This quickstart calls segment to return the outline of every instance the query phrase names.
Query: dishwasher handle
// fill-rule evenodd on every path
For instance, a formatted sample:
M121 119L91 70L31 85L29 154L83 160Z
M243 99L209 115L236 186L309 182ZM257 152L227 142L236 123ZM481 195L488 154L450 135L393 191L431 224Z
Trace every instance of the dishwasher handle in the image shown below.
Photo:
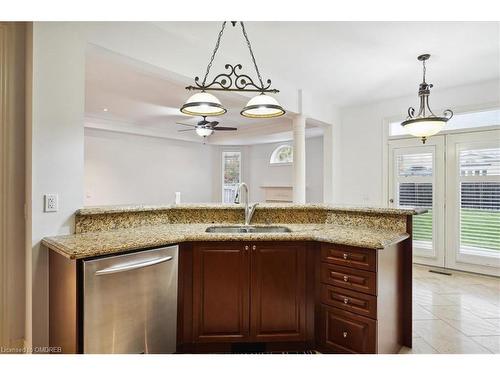
M155 265L172 260L174 256L165 256L167 257L158 258L142 262L132 263L121 265L111 267L96 271L95 274L97 276L101 276L106 275L138 269Z

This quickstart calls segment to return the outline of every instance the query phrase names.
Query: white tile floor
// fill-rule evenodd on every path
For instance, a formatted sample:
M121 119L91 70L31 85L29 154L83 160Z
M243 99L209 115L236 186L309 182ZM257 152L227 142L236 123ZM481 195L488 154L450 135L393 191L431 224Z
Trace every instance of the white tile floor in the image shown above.
M482 353L489 354L493 353L500 354L500 278L496 278L452 271L452 276L448 276L429 272L429 267L415 265L413 269L414 273L413 288L413 349L403 348L400 353L431 354L438 353L457 354Z

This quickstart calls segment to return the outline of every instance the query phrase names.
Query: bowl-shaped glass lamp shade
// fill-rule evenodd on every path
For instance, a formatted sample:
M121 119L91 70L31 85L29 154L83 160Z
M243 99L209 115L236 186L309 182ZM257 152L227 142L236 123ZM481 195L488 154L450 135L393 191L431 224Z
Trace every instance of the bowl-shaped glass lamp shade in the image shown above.
M191 96L180 109L182 113L189 115L198 116L215 116L222 115L228 111L222 106L220 101L213 95L209 93L204 92L200 92Z
M202 137L206 137L210 136L213 132L213 129L202 127L197 127L195 130L197 135Z
M255 118L269 118L278 117L284 115L285 111L273 97L263 94L259 94L251 99L243 109L241 113L244 117Z
M405 121L402 124L409 134L417 137L426 138L436 134L440 132L443 128L448 120L447 118L435 117L436 118L431 118L413 119Z

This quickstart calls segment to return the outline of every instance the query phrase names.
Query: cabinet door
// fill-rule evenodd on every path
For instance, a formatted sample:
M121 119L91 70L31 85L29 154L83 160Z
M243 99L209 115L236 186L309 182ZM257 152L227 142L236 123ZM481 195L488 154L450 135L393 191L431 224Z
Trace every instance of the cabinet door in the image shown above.
M214 243L196 244L193 249L193 334L195 342L243 341L249 336L249 251L245 249L245 243Z
M321 305L321 317L318 323L319 331L318 339L322 351L326 352L343 353L356 353L371 354L376 353L376 321L362 316L338 309Z
M297 243L285 243L271 242L252 244L251 269L251 335L253 340L272 341L300 341L305 339L306 323L306 295L306 263L305 244Z

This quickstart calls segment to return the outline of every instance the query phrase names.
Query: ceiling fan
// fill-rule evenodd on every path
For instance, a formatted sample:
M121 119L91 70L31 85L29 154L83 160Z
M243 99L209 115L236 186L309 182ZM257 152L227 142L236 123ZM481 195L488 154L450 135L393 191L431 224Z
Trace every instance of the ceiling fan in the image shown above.
M191 127L191 129L187 129L177 130L180 132L192 131L196 131L196 134L204 138L209 136L215 131L235 131L238 129L234 127L218 127L219 121L210 121L206 120L206 116L202 116L203 120L199 121L196 125L178 122L176 124L187 126Z

